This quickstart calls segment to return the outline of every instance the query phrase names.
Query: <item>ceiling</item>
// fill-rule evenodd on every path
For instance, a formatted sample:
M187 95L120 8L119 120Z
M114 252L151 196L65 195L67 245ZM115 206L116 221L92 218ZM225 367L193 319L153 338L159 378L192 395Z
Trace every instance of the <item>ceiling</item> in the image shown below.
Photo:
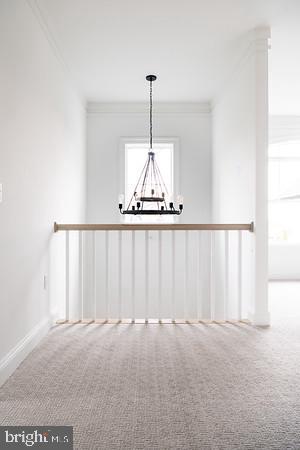
M300 113L300 26L300 0L184 0L89 0L29 0L36 3L80 93L89 101L113 102L146 101L148 94L145 75L151 73L158 74L154 95L157 102L192 102L209 101L216 97L246 45L248 33L255 27L270 25L272 30L272 49L270 55L270 104L272 113L285 114Z

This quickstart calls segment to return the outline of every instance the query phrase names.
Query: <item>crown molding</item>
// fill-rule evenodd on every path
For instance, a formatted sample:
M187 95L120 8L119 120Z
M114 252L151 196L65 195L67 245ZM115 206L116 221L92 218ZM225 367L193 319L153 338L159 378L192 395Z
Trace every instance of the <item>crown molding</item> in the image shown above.
M145 102L121 103L88 102L86 109L88 115L109 114L149 114L149 104ZM209 115L211 112L211 106L209 102L189 103L184 103L180 102L178 103L156 102L153 109L153 114L192 114Z
M54 35L49 26L49 20L46 13L41 8L37 0L26 0L28 5L36 19L39 24L40 28L48 43L52 50L53 54L69 82L73 90L77 96L84 110L86 107L86 103L80 94L78 87L74 81L71 71L66 62L54 36Z
M262 27L257 27L249 32L245 36L245 46L244 48L229 74L226 78L221 88L211 103L211 110L213 111L215 107L219 104L223 97L223 94L227 89L233 82L238 73L243 69L249 58L260 52L264 52L267 54L271 47L270 41L271 35L271 31L269 26L260 26Z

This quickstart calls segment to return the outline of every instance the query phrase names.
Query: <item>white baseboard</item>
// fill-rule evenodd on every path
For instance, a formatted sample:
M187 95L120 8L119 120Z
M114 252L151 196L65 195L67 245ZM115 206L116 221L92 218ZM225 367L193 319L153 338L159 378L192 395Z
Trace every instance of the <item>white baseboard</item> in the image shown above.
M250 312L248 315L249 319L254 326L263 327L265 327L270 326L271 322L270 312L266 312L264 315L254 314Z
M50 312L50 317L49 322L50 320L50 326L52 326L56 325L56 322L59 318L58 310L56 309Z
M50 319L46 318L34 327L23 339L18 342L16 346L5 355L0 361L0 386L4 383L26 357L34 348L39 342L47 333L51 326Z
M290 277L289 279L288 277L284 278L276 277L272 278L272 277L267 281L272 282L283 282L281 283L290 282L300 282L300 278L294 278L296 277L292 278Z

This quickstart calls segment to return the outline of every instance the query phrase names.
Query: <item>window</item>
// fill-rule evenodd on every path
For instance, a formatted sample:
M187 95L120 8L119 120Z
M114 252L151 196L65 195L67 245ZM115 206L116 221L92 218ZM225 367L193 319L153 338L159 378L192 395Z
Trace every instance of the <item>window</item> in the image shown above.
M125 196L125 200L124 205L127 207L147 158L149 149L149 143L145 140L138 142L134 140L122 143L122 151L124 152L123 163L123 177L123 189L121 188L120 192L124 192ZM164 142L158 142L153 144L153 148L156 160L159 167L168 192L169 198L174 198L175 184L174 175L175 141L168 141ZM123 215L123 220L128 223L136 222L141 223L174 223L174 216L139 216Z
M291 243L300 242L300 142L295 141L271 145L270 149L269 170L269 235L270 241L274 242Z

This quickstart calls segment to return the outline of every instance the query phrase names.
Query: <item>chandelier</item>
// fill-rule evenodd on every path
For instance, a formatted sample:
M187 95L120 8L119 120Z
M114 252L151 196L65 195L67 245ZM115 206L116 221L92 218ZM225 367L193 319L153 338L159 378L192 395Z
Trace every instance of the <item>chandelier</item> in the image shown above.
M149 152L145 163L129 202L127 208L123 209L123 204L124 196L121 194L119 198L119 209L121 214L146 215L178 215L182 213L183 209L183 197L178 195L178 209L176 209L174 203L170 197L166 186L155 158L155 153L153 150L153 142L152 127L153 123L152 116L152 82L158 78L154 75L146 75L146 80L150 82L150 125L149 129L150 133L149 144Z

